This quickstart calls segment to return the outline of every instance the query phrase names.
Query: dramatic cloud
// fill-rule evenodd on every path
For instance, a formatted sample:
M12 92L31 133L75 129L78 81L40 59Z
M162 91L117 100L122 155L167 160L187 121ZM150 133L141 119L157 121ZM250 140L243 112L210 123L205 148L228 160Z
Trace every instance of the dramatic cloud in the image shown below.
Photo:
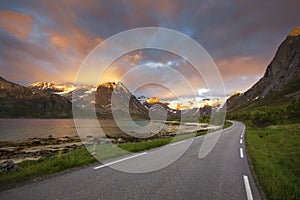
M236 0L225 1L211 0L175 0L159 1L143 0L113 1L99 0L84 1L78 0L54 1L30 1L32 2L4 0L0 4L0 64L1 76L9 80L25 84L36 81L65 82L74 81L78 69L83 60L98 43L113 35L126 30L139 27L156 26L173 29L188 35L200 43L205 48L215 61L223 77L228 95L236 90L246 90L261 77L279 45L293 28L299 25L300 17L298 10L300 4L299 0L261 0L246 0L242 1ZM168 66L176 70L189 80L197 94L200 88L207 89L202 77L193 68L188 62L175 55L161 51L141 50L126 54L116 61L106 72L101 81L117 81L125 73L137 66L144 65L143 69L140 73L144 76L152 76L153 80L165 80L177 85L181 95L189 95L184 88L179 87L183 82L179 79L170 76L164 67ZM138 93L169 98L173 94L155 85L139 88ZM133 86L135 80L131 79Z
M33 21L31 17L27 15L20 13L8 10L4 10L0 11L0 26L1 26L12 35L20 39L25 41L28 40L31 35L33 27L32 21Z

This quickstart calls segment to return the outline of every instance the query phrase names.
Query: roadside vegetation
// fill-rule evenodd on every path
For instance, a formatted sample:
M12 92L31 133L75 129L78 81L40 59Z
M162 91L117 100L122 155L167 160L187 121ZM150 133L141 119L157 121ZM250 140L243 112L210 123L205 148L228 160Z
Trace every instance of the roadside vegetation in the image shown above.
M300 123L295 124L273 125L263 128L258 128L252 125L248 121L247 126L246 145L255 173L257 176L260 184L264 190L268 199L300 199Z
M297 99L286 105L268 106L264 105L247 112L246 111L242 112L229 113L230 119L234 119L242 121L246 124L247 129L246 140L246 145L249 156L259 183L266 195L268 199L300 199L300 120L300 100Z
M254 126L264 128L262 127L267 127L267 126L276 124L280 125L281 124L300 123L300 99L293 100L290 104L285 106L269 107L265 105L254 109L251 111L238 112L230 113L228 114L228 118L233 119L235 119L243 121L250 120Z
M61 152L44 157L38 160L31 160L23 161L17 165L22 169L18 171L8 172L0 172L0 190L2 190L15 186L19 184L23 184L27 182L37 181L41 179L54 174L60 172L72 169L79 167L86 166L97 162L97 159L85 148L80 148L65 152ZM92 146L87 147L95 152L98 159L103 160L120 156L127 154L129 152L139 152L147 150L169 144L171 142L175 142L186 139L206 134L208 131L200 131L195 134L191 133L185 134L175 137L156 139L147 141L135 142L121 143L116 145L121 148L120 149L110 144L105 144L97 145L96 147ZM224 128L227 128L233 124L230 122L226 121Z

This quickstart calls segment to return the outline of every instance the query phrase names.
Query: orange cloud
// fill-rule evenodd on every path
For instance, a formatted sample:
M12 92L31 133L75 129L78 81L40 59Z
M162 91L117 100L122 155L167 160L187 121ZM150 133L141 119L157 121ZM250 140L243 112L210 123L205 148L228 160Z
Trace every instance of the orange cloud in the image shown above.
M262 76L269 61L270 60L264 59L260 59L256 57L244 57L240 57L228 58L220 60L217 60L216 63L220 70L224 78L228 77L240 75L241 76L256 75L260 75Z
M50 42L56 47L60 49L60 50L64 52L70 49L75 49L77 52L82 53L87 53L95 47L99 42L103 41L103 39L99 37L93 39L87 36L89 35L78 29L72 34L74 35L71 36L55 33L54 32L51 38L50 37Z
M68 42L70 42L66 37L58 35L53 35L55 36L52 36L50 40L52 44L53 44L59 48L61 49L59 50L65 51L70 47L70 43Z
M135 51L128 53L123 56L123 57L128 64L133 67L135 67L138 63L139 61L143 59L142 52L140 51Z
M4 11L0 11L0 25L8 32L21 40L25 41L28 40L31 34L33 25L33 20L31 16L26 15L22 13L17 12L8 10L2 10Z

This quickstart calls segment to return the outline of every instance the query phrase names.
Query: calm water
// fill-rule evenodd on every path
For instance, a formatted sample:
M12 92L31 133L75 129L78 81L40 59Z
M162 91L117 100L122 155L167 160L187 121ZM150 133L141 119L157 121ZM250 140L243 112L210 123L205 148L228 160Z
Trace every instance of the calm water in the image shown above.
M173 132L177 131L176 126L171 125L167 125L163 122L159 121L153 122L149 124L149 120L139 120L135 121L134 120L135 124L127 123L130 121L125 121L117 126L114 120L101 120L85 119L81 119L79 124L75 128L75 124L73 119L0 119L0 141L8 141L23 140L36 137L39 138L46 138L50 135L53 137L57 137L70 136L68 137L78 136L77 132L79 129L81 139L93 137L98 138L104 137L103 131L108 136L117 137L125 136L124 135L123 131L130 134L132 133L140 135L141 134L154 134L162 130L168 130L169 132ZM195 129L195 124L197 127L197 123L192 125L191 127L191 123L187 123L182 126L181 133L189 132ZM100 123L103 132L101 134L97 128ZM122 131L118 126L122 127Z
M23 140L36 137L39 138L46 138L50 135L53 137L60 137L67 136L71 137L74 136L78 136L77 130L80 130L80 138L88 138L92 136L98 138L103 136L103 134L99 133L99 129L96 128L101 124L102 130L108 135L117 136L123 133L116 125L113 120L103 120L81 119L80 124L75 127L74 119L0 119L0 141L8 141Z
M77 134L74 124L73 119L0 119L0 141L22 140L35 137L47 137L51 134L53 137L68 136L76 136Z
M50 135L53 137L57 137L70 136L68 137L78 136L77 130L80 130L80 138L88 138L91 136L99 138L99 137L103 137L103 134L99 133L99 129L96 128L100 124L102 129L104 133L111 136L120 137L123 133L118 127L113 120L104 120L82 119L75 129L75 124L73 119L0 119L0 141L10 141L23 140L36 137L39 138L46 138ZM138 132L144 129L139 130L135 129L130 123L127 127L125 122L125 127L126 131L133 131ZM148 124L148 121L141 120L134 122L140 126L144 126Z

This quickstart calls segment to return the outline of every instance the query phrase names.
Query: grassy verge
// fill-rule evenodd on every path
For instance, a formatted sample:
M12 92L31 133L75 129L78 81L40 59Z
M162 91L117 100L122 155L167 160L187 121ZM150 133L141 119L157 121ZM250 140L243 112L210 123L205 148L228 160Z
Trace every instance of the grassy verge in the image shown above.
M247 127L246 141L248 153L252 162L255 174L257 175L259 182L265 192L268 199L300 199L300 128L300 124L294 124L274 125L263 128L255 128L250 123L246 123Z
M81 166L85 166L96 162L97 161L94 156L92 156L88 150L84 148L76 149L63 153L62 152L45 157L38 160L30 161L24 161L18 164L22 169L21 171L11 172L4 172L0 173L0 190L12 187L18 184L37 179L40 177L46 176L69 169ZM124 155L129 152L138 152L147 150L165 145L171 142L175 142L186 139L190 138L195 137L195 134L185 134L172 138L168 138L158 139L133 143L122 143L117 146L124 150L121 150L110 144L104 145L90 146L96 154L98 159L102 160L115 157ZM201 131L197 132L196 136L204 135L208 131ZM224 128L231 126L232 122L225 122Z
M228 121L226 121L224 125L223 129L230 127L232 124L232 122Z

